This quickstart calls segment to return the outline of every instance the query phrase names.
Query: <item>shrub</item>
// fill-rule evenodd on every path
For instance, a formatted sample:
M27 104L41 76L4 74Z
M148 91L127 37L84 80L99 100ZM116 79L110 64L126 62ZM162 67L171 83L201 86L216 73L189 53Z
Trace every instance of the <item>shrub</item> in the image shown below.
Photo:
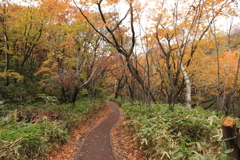
M53 150L59 148L59 146L66 142L68 138L68 133L74 130L80 125L101 107L103 106L102 101L96 100L93 104L90 99L85 99L80 102L78 102L74 105L70 104L56 105L49 105L47 110L44 110L45 106L42 108L38 105L27 106L22 109L9 111L7 115L0 118L0 137L0 159L41 159Z
M111 95L106 98L110 101L112 101L118 103L120 106L123 102L124 104L127 99L124 99L120 97L116 98L115 97L114 95Z
M16 146L17 148L18 149L14 148L15 151L13 152L6 150L4 154L3 158L10 159L16 158L17 159L28 159L37 158L46 154L52 144L63 144L67 139L67 132L58 123L54 122L45 122L43 123L34 123L36 124L23 123L19 124L19 128L14 125L13 124L12 128L4 129L0 130L1 140L2 144L1 144L0 148L5 148L3 147L7 145L18 139L21 139Z
M130 103L126 103L121 106L124 108L125 113L128 118L127 122L130 127L134 128L134 132L136 137L141 144L144 151L149 159L155 159L161 157L165 159L170 159L175 156L174 151L181 147L184 139L184 143L188 144L189 148L193 147L197 150L200 145L202 150L206 154L216 154L219 150L219 145L217 141L221 138L221 134L220 119L215 113L201 108L197 108L190 110L188 108L178 105L175 106L173 111L168 109L170 108L166 105L162 104L152 104L152 107L146 107L138 102L131 105ZM199 144L198 146L195 144Z

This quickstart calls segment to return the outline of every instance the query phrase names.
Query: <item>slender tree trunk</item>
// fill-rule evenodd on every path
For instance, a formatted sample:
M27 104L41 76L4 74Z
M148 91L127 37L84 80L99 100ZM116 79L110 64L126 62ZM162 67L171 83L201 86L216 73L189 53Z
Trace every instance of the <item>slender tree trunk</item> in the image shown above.
M186 105L187 108L191 109L191 83L188 75L185 69L183 68L184 69L183 72L186 85L186 95L185 99Z
M240 118L240 90L239 88L239 92L238 105L238 110L237 117Z
M226 72L225 81L224 85L223 96L220 108L222 112L224 110L225 100L226 100L226 96L228 81L230 70L230 56L231 52L230 43L231 43L230 38L231 34L230 36L231 32L232 24L231 22L228 34L228 58ZM227 110L230 108L226 108Z
M5 52L4 50L5 55L5 65L4 72L8 72L9 68L9 60L10 62L9 57L10 59L9 54L8 52L10 48L8 42L9 41L7 31L7 26L6 22L5 24L6 20L5 18L2 19L3 27L4 43ZM5 86L8 86L10 83L9 77L7 75L5 79L6 80L5 82ZM5 15L7 11L6 8L7 10L6 4L3 4L3 8L4 6L3 11Z
M240 54L238 54L238 58L237 69L235 76L234 81L230 94L230 98L229 105L232 106L233 113L236 113L235 110L233 102L233 99L235 91L237 85L237 81L239 77L240 62Z
M62 95L61 96L64 102L67 102L67 98L66 93L68 91L67 89L66 91L64 86L62 86L61 91L62 91Z
M4 38L5 42L4 43L4 48L6 49L5 54L5 65L4 72L8 72L9 68L9 53L8 52L9 48L8 41L8 37L6 33L5 32ZM7 75L5 79L6 79L5 84L5 86L7 86L11 83L10 82L8 75Z
M75 86L74 91L72 95L72 100L70 101L74 104L75 104L77 97L77 96L79 93L80 90L77 86L76 88Z
M115 98L117 99L119 95L121 89L124 88L125 85L121 84L124 77L123 75L120 79L117 79L117 85L116 83L117 86L115 92Z
M220 72L220 68L219 53L219 43L216 36L216 27L214 22L213 24L213 28L211 28L211 31L214 38L215 44L216 54L217 58L216 56L217 66L217 93L216 106L217 110L221 111L219 110L221 110L220 106L221 106L220 98L221 92L221 87L220 83L221 85Z
M186 107L190 109L192 108L191 105L191 84L190 79L187 72L182 63L181 59L177 60L179 61L179 63L182 73L184 77L184 80L186 84L186 88L185 99L185 103ZM180 57L179 51L178 54Z
M130 98L132 103L133 101L134 103L135 98L134 97L134 91L132 87L133 87L133 86L129 84L128 78L129 77L125 76L126 79L126 83L128 87Z
M217 55L217 83L218 81L217 86L217 102L216 106L219 107L216 109L221 110L220 105L221 107L220 98L221 91L221 87L220 83L221 85L220 72L220 66L219 55L218 46L216 43L217 51L216 49Z
M229 76L228 72L228 70L226 74L225 81L223 91L223 95L221 103L220 110L223 111L224 109L225 102L226 98L226 93L228 82L228 74Z

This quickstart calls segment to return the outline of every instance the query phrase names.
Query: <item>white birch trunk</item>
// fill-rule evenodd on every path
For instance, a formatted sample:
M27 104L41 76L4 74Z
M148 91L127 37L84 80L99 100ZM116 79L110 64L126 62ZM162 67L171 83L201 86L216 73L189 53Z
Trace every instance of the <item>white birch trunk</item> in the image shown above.
M182 62L179 51L176 53L178 54L177 57L178 55L178 60L182 74L183 74L185 83L186 83L186 87L185 100L185 104L187 108L192 109L191 104L191 84L190 79L186 70L182 63Z

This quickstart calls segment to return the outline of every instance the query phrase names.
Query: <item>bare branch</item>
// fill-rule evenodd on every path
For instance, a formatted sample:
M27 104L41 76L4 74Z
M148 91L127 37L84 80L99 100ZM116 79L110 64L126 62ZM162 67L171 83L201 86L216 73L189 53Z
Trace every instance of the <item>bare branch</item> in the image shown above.
M130 10L131 9L129 9L125 16L124 16L116 26L112 31L114 32L119 26L126 18Z

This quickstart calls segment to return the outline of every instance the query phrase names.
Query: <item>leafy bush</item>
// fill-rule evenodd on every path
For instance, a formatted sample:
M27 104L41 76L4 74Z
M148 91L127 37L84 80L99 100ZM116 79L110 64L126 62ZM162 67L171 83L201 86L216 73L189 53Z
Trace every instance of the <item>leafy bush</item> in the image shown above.
M45 156L53 150L59 148L59 146L66 142L68 138L68 133L75 129L94 113L102 106L102 101L97 100L93 104L89 99L85 99L80 102L76 102L76 105L68 104L48 106L48 110L44 110L44 108L40 108L38 105L25 107L29 109L10 111L7 115L0 118L0 137L0 159L40 159Z
M5 146L14 141L18 139L22 139L21 140L18 144L17 150L15 150L15 154L11 154L11 155L7 152L5 152L5 154L4 158L9 159L14 159L12 158L21 159L30 159L35 157L36 158L45 154L52 144L53 143L58 144L62 144L66 142L67 138L67 132L59 123L53 122L45 122L43 123L34 123L36 124L23 123L19 124L19 127L13 125L12 128L4 129L0 130L1 140L3 143L1 147Z
M141 103L137 102L134 104L126 103L121 106L124 108L125 113L128 118L127 123L133 130L137 138L140 142L146 155L149 159L155 159L160 157L164 159L171 159L179 153L178 149L182 146L186 144L188 148L193 148L197 151L192 153L192 150L186 150L191 154L199 153L203 152L206 156L210 154L216 155L220 150L218 140L221 139L221 133L220 118L216 116L216 113L208 110L204 110L200 107L192 110L182 106L176 105L173 111L169 109L168 105L152 104L152 107L144 107Z
M118 103L120 106L123 102L124 104L127 100L128 99L124 99L120 97L116 98L115 97L114 95L111 95L106 98L110 101L112 101ZM126 97L125 96L125 98L126 98Z

